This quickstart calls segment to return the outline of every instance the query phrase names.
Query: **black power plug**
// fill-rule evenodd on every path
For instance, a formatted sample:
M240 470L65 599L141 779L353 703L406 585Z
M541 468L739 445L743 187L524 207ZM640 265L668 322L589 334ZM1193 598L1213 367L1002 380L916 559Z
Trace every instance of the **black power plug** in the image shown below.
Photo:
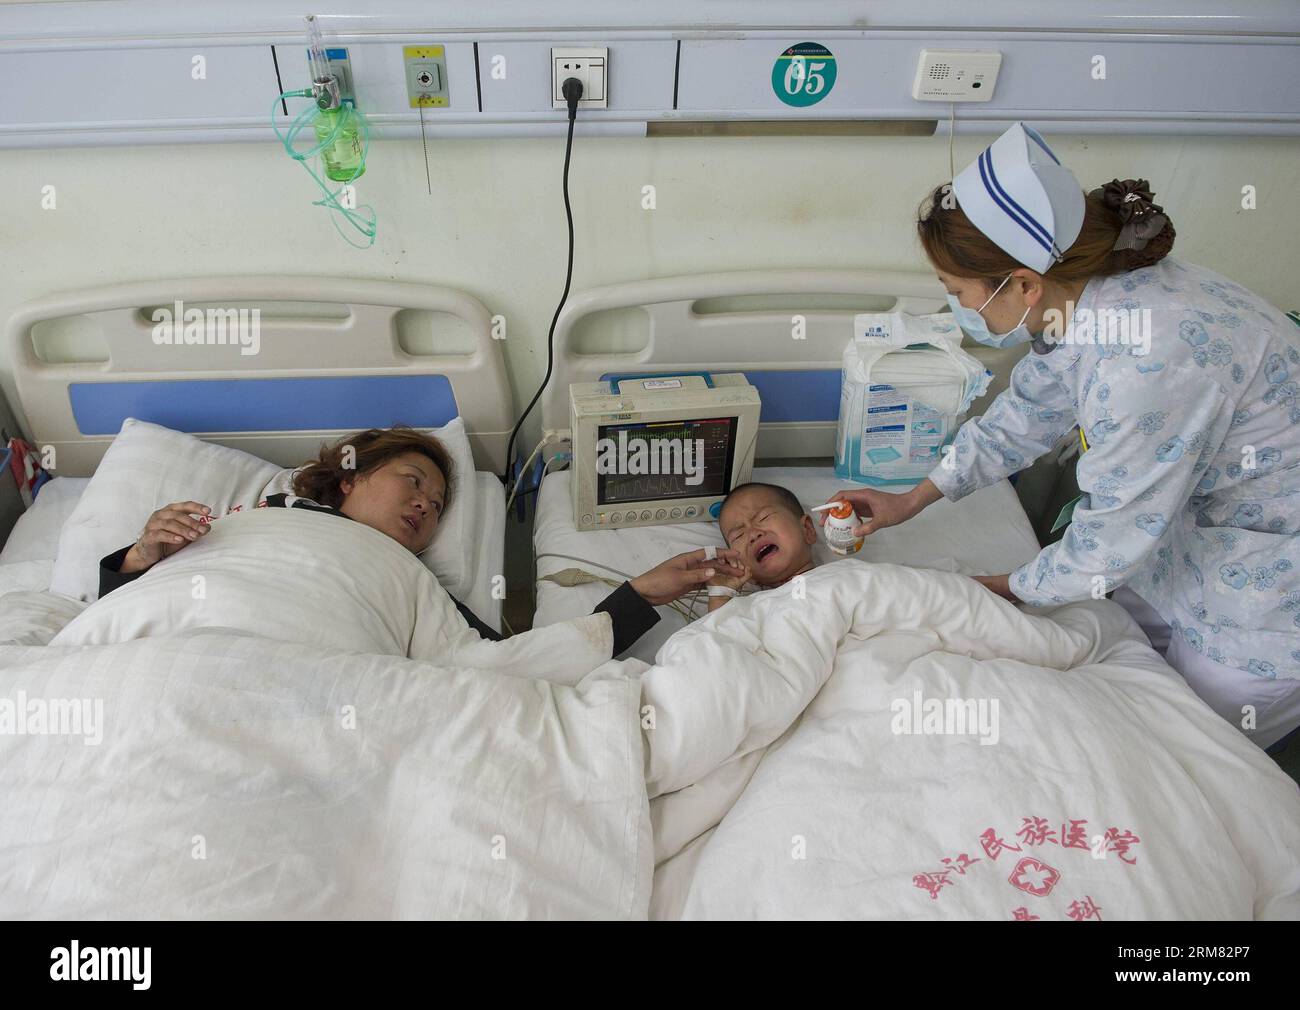
M584 90L582 82L578 78L569 77L562 84L561 92L566 101L570 121L575 118L578 105Z

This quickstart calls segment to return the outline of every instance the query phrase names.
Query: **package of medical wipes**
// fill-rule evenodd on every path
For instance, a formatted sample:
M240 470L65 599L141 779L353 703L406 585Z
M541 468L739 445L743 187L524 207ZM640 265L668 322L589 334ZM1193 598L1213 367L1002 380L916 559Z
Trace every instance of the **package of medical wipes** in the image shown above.
M843 354L842 386L834 467L837 477L873 485L915 484L941 462L943 447L951 442L972 401L986 390L992 377L979 361L960 348L962 333L950 313L914 316L896 312L859 314L854 319L854 335Z

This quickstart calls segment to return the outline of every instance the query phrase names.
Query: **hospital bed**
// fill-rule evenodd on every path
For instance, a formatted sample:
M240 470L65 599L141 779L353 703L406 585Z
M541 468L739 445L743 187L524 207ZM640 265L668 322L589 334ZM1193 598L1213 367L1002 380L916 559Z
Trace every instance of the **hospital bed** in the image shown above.
M1029 619L953 570L999 570L1034 551L1027 524L1005 484L961 503L921 541L901 530L874 539L867 561L848 559L813 570L799 605L777 590L739 600L665 638L652 659L611 660L608 620L583 613L602 589L551 586L530 632L486 644L458 619L440 584L400 546L364 526L291 510L227 511L205 538L94 607L59 590L72 546L88 557L72 574L93 579L94 537L122 519L115 495L148 498L158 473L174 481L208 453L244 477L251 501L330 438L372 424L403 422L460 433L478 468L503 470L510 400L485 309L458 291L381 283L283 278L154 283L65 296L22 310L7 329L22 407L35 440L57 448L60 473L14 529L0 565L0 727L32 706L67 725L0 734L0 915L15 918L306 918L1051 917L1212 918L1300 916L1300 794L1274 764L1192 695L1117 607L1104 601L1065 608L1051 621ZM835 413L824 400L788 401L772 390L834 367L846 316L866 295L898 295L913 312L935 307L932 281L898 275L784 275L660 282L576 295L559 331L562 365L545 420L554 427L566 382L615 371L742 366L769 389L759 459L786 461L827 456ZM611 565L631 572L715 532L709 524L579 536L563 526L563 473L544 481L538 566ZM258 354L152 343L152 308L180 301L196 306L253 303L267 308ZM890 701L912 690L1003 703L992 737L888 734ZM500 488L465 510L468 579L499 568ZM816 467L760 471L815 501L840 482ZM807 316L808 344L770 340L790 308L754 305L792 292ZM638 346L634 319L658 313L695 334L690 356L662 325ZM103 342L100 361L78 356L85 337ZM206 604L190 603L198 575L207 578ZM492 603L461 597L489 621ZM273 557L273 577L247 579ZM204 559L234 558L226 574Z
M335 278L230 277L154 281L58 295L20 309L5 332L27 430L37 446L54 448L57 471L13 529L0 556L0 761L0 914L7 918L393 918L510 915L516 880L544 877L552 846L570 849L563 816L531 851L510 822L511 861L479 874L460 872L485 835L477 829L502 805L500 762L463 762L463 748L476 744L511 761L510 783L539 796L573 771L560 759L520 768L508 740L511 701L545 725L575 703L546 698L532 683L408 659L406 637L371 648L354 617L365 611L371 628L399 627L423 606L445 642L422 645L426 657L481 643L450 606L440 568L459 569L455 594L489 625L499 626L505 514L500 480L512 418L502 354L485 307L465 292L440 287ZM300 510L255 509L299 464L347 432L400 423L436 431L458 464L455 491L434 542L446 556L420 560L373 529ZM98 558L136 535L149 511L168 500L223 498L227 506L202 539L93 606ZM157 308L257 308L261 314L257 354L243 354L241 342L183 345L154 341ZM196 618L189 626L63 640L106 607L128 622ZM202 559L218 542L241 551L227 581ZM178 565L198 565L178 592L166 585ZM599 911L566 893L566 910ZM258 552L244 547L270 529L274 535ZM610 682L606 694L635 690Z
M788 587L750 596L751 610L730 603L706 618L706 598L686 598L693 618L663 606L660 622L626 654L641 673L655 870L650 912L652 918L1094 918L1300 915L1300 808L1293 784L1189 692L1117 605L1104 600L1057 609L1053 622L1025 622L970 579L917 576L920 569L969 575L1008 573L1038 554L1038 541L1010 483L1002 481L955 502L940 501L906 524L871 535L856 558L836 559L819 539L805 598ZM547 429L565 428L566 384L639 376L741 371L763 394L754 479L787 486L808 508L848 485L830 467L840 395L840 356L857 311L940 311L944 295L932 278L895 273L789 271L699 275L607 286L578 294L556 326L556 379L544 406ZM724 543L715 521L579 532L562 458L542 480L535 526L537 628L587 614L609 586L556 574L572 568L616 583L679 553ZM1204 876L1164 866L1150 879L1159 836L1202 831L1206 800L1168 802L1192 780L1231 834L1249 830L1254 813L1223 811L1240 801L1233 782L1251 781L1291 811L1267 828L1265 884L1239 879L1227 889L1256 902L1252 911L1197 908ZM835 655L828 679L805 685L794 717L703 775L658 774L655 752L660 733L672 740L663 750L706 751L731 728L751 735L770 694L796 690L811 638ZM924 693L1003 709L1005 737L977 742L945 734L914 736ZM833 571L862 585L860 614L880 614L891 643L836 625ZM1086 630L1087 652L1031 659L1028 639L1066 629ZM1009 362L1003 352L972 349L1004 379ZM1233 858L1214 856L1203 869L1223 875ZM802 317L804 337L792 341L792 319ZM1158 727L1132 712L1158 713ZM812 604L814 578L825 594Z
M557 325L557 374L544 405L547 428L566 428L567 383L607 380L619 375L742 371L762 392L762 412L755 458L799 462L803 465L755 466L752 480L786 485L809 508L852 484L835 476L831 464L840 399L841 356L857 311L938 312L946 306L943 289L933 277L895 272L790 270L720 273L619 284L582 292L568 304ZM573 567L616 581L640 573L681 552L725 544L715 522L582 532L575 527L567 469L547 473L539 493L534 538L537 568L535 625L546 625L588 612L609 590L602 582L565 587L547 577ZM862 560L981 574L1004 574L1034 557L1040 548L1011 483L1002 481L955 503L943 499L908 523L881 531L863 543ZM663 606L660 622L627 653L650 662L665 639L684 624L682 615ZM1001 379L993 389L1003 388L1013 353L974 346L970 350ZM835 558L819 538L813 557L821 565ZM800 340L791 339L793 317L805 320ZM696 615L706 613L706 599L687 600ZM977 414L991 393L972 405Z
M493 578L503 572L505 514L499 479L510 422L508 386L499 343L491 338L489 312L473 296L450 288L349 279L285 276L156 280L60 294L23 307L9 321L4 339L11 352L20 399L37 445L54 447L57 477L47 482L28 511L20 517L0 553L0 590L49 590L67 521L92 521L75 513L98 465L127 418L136 418L234 450L227 462L233 469L249 462L241 453L288 471L349 432L401 423L433 430L453 422L465 450L452 456L472 460L475 472L458 477L462 525L463 537L443 536L438 546L447 553L463 603L499 631L502 600L492 592ZM233 328L213 331L212 343L182 345L179 319L174 343L156 324L175 315L178 308L234 310L257 310L257 340L244 344L257 353L244 353ZM282 474L273 490L287 490Z

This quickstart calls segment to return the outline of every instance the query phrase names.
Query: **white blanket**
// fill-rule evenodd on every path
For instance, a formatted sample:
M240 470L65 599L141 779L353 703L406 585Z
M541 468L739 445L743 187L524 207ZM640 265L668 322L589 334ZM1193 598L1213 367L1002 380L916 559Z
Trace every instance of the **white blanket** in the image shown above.
M1300 794L1269 760L1204 706L1141 640L1126 614L1105 602L1061 609L1052 619L1025 615L961 576L841 561L780 589L734 601L668 640L653 665L609 660L610 624L603 613L492 643L479 641L423 566L383 533L302 510L264 510L224 517L199 541L81 613L45 648L0 647L0 917L677 917L1280 917L1300 915ZM973 733L932 733L924 703L953 697L986 705ZM915 720L895 709L920 701Z
M611 654L613 633L607 614L596 614L494 643L483 640L466 624L435 577L410 552L388 536L364 524L309 510L266 508L228 515L213 522L208 533L82 612L49 643L55 646L94 645L213 629L365 653L433 660L443 665L500 669L513 675L574 684Z
M28 560L0 564L0 645L44 645L85 607L84 603L47 591L54 562L48 560Z
M658 917L727 918L1300 918L1300 792L1272 761L1206 707L1150 649L1123 610L1105 601L1062 608L1050 618L1024 614L965 577L844 561L813 571L801 582L732 602L669 640L642 679L655 726L645 732L658 868L652 913ZM932 716L947 698L979 718L945 724Z
M639 686L614 663L572 688L609 655L612 631L604 614L492 644L470 630L427 569L395 542L366 526L300 510L265 510L219 519L205 537L81 613L45 648L0 647L0 918L164 917L645 918L652 866L638 718Z
M651 855L636 728L637 684L614 673L589 679L580 689L392 657L366 656L221 632L83 648L0 648L1 701L23 702L27 732L0 734L0 918L644 918L649 898ZM91 701L71 731L54 736L53 702ZM34 701L46 709L45 735L36 735Z

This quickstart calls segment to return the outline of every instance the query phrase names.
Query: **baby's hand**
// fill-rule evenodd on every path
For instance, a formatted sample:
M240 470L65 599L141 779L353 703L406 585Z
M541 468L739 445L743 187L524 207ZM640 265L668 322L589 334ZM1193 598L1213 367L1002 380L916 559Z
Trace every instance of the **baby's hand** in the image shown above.
M720 570L711 578L706 581L708 586L720 586L736 590L738 592L751 580L752 573L749 567L741 562L739 575L730 575Z
M710 613L725 605L733 594L738 595L751 577L751 570L737 557L736 569L739 574L732 575L719 570L707 582L708 587L723 587L731 593L711 592L708 599L708 609Z

